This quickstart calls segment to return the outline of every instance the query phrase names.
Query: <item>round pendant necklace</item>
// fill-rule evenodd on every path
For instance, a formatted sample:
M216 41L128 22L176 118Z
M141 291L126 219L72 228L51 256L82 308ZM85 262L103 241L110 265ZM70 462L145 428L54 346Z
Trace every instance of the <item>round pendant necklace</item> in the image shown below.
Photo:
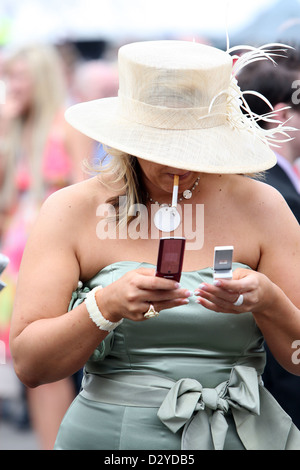
M176 185L174 177L173 195L171 204L162 204L152 198L148 195L149 201L160 206L159 210L155 213L154 218L154 224L159 231L166 232L171 232L175 230L179 226L181 222L181 218L179 213L177 209L177 199L180 203L184 199L191 199L193 192L199 183L200 177L198 177L193 186L190 190L185 190L180 198L178 200L178 182Z

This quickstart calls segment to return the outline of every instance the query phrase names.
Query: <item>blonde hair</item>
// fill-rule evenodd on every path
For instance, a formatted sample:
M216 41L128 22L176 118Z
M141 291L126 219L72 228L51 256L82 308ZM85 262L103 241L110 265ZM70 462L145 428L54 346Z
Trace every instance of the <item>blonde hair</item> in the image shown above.
M128 154L119 150L104 146L105 155L100 161L91 163L86 160L84 163L89 173L99 176L103 184L107 185L105 176L110 174L110 180L109 187L117 183L118 190L116 190L116 195L109 198L106 202L113 205L116 210L117 219L119 224L123 226L127 224L134 218L131 214L131 208L136 204L146 204L147 200L147 195L141 182L141 171L137 157ZM120 206L120 196L127 196L122 200L126 203ZM121 187L119 183L124 183Z
M40 201L44 194L44 186L41 168L43 155L47 138L54 118L64 104L66 94L64 77L60 58L55 48L51 46L29 46L10 53L5 59L4 70L9 70L12 65L18 61L22 61L26 63L33 82L33 98L28 115L16 117L12 122L8 131L1 139L0 150L4 168L4 175L0 198L1 209L10 207L15 191L13 180L18 156L22 148L22 134L28 118L32 120L33 130L30 137L30 151L28 156L32 178L32 186L30 190L35 198Z
M142 184L141 171L137 157L131 155L113 148L103 146L106 153L101 160L90 162L87 160L83 161L87 171L90 175L98 175L104 185L111 187L112 184L123 182L123 185L120 190L119 184L115 195L108 199L106 202L113 205L116 210L117 219L120 225L123 226L129 223L134 218L131 214L131 208L138 204L147 204L148 195ZM242 176L262 181L265 179L265 172L259 172L248 174L239 174ZM124 207L119 205L121 194L126 196ZM101 178L101 176L110 175L109 185L105 182L106 178Z

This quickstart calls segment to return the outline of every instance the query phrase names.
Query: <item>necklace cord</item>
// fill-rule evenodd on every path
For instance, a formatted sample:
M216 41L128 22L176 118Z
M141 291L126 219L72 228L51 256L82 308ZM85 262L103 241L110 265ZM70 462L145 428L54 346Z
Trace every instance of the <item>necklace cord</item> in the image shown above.
M193 186L189 189L183 191L182 196L178 198L178 184L177 187L177 196L176 193L176 189L175 191L175 195L174 197L174 189L175 185L174 184L173 190L173 194L172 203L168 204L162 203L156 201L150 196L148 192L147 193L147 197L150 202L156 204L160 206L164 205L168 205L170 207L174 207L178 206L176 201L175 206L174 203L175 196L178 201L181 202L185 199L191 199L193 191L195 190L199 183L200 177L199 175L196 180Z

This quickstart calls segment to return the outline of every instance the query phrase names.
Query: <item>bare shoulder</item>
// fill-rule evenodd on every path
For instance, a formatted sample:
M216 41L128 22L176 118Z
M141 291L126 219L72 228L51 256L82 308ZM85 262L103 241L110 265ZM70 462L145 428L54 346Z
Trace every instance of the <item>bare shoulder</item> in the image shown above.
M90 232L90 228L95 219L97 208L101 203L105 202L110 195L110 191L108 187L100 182L99 178L95 177L84 181L64 188L56 192L49 196L42 206L35 223L31 231L27 246L32 250L35 245L51 247L61 246L61 249L69 250L74 253L78 252L81 241L83 235Z
M251 178L245 177L237 180L235 188L232 192L235 197L234 204L238 206L238 212L242 220L247 220L247 224L253 229L258 242L262 250L271 250L282 242L282 240L286 240L286 244L299 244L299 238L300 234L298 222L281 193L273 187L261 181L255 180Z
M243 179L239 178L240 187L244 188L244 191L247 193L251 192L253 198L268 198L269 195L273 194L277 194L281 196L280 194L275 188L268 184L264 182L263 177L261 179L257 179L250 177L244 176Z
M256 238L260 251L260 258L257 270L268 276L271 280L281 287L284 291L292 300L295 296L293 291L297 291L296 283L299 279L300 243L300 236L299 223L290 209L283 196L274 188L266 183L248 178L244 178L244 180L239 181L239 192L240 196L238 203L247 217L247 221L253 230L252 233ZM287 280L289 280L292 275L293 281L288 284Z
M42 206L42 211L50 212L54 211L57 213L68 212L70 209L74 211L86 210L89 204L98 200L101 200L101 195L104 191L104 186L100 183L99 179L95 177L66 187L57 191L49 196ZM102 197L105 197L104 193Z
M255 214L258 221L261 220L265 222L268 220L273 220L276 215L276 220L279 218L294 218L294 217L284 198L278 190L263 181L245 177L239 183L239 193L241 196L241 200L250 214Z
M95 231L92 225L95 220L96 209L101 202L106 200L110 190L95 177L62 189L54 193L45 201L31 230L23 256L21 272L25 273L22 278L33 277L33 271L37 271L35 283L37 283L41 272L59 272L61 277L65 276L64 283L69 282L70 272L74 274L72 288L76 281L76 274L81 268L79 259L82 244L87 242Z
M97 207L101 204L105 203L116 192L112 187L112 185L106 184L97 177L93 177L83 181L66 187L52 194L44 203L41 209L40 216L61 221L68 223L72 223L72 221L85 220L91 213L94 215Z

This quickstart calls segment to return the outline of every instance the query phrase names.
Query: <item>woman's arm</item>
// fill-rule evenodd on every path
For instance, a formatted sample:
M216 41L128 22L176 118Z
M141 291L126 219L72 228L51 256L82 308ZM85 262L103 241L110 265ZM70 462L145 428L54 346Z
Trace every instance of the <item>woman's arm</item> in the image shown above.
M72 312L66 313L72 293L77 287L80 274L80 268L76 255L76 242L74 234L76 215L76 204L70 203L69 212L65 208L69 191L64 190L50 197L44 205L26 246L19 275L14 309L11 326L10 345L17 375L27 386L35 386L48 381L54 381L70 375L81 367L83 358L88 356L94 345L101 340L101 333L93 328L85 314L84 305L80 306ZM83 341L84 334L88 336L88 342Z
M77 256L77 248L82 223L87 230L88 225L84 219L87 207L74 199L74 189L68 188L52 195L42 209L25 250L19 277L11 329L11 349L16 372L22 382L31 387L57 380L70 375L83 366L95 349L108 333L99 330L90 318L84 303L67 313L72 292L76 289L80 275L80 266ZM172 281L155 277L152 270L138 270L128 273L113 284L98 291L96 299L100 310L107 319L114 322L123 317L138 321L144 320L143 314L149 307L149 302L155 302L155 309L174 307L186 302L187 292ZM78 213L79 206L83 207L83 214Z
M251 311L274 356L283 367L292 373L300 376L300 366L292 361L294 350L292 345L295 340L300 340L300 292L299 286L300 274L300 232L299 225L283 199L276 190L269 188L261 209L256 208L257 229L260 239L260 246L261 254L257 272L246 269L238 269L234 272L232 281L221 281L216 286L204 285L199 291L199 302L204 306L212 310L227 313L239 313ZM242 293L244 297L244 303L239 307L232 305Z
M273 199L272 204L273 210L269 210L268 219L264 223L265 229L260 262L258 266L258 272L265 276L261 284L264 288L261 298L265 297L267 300L264 305L255 309L254 317L258 326L261 330L270 349L274 356L283 367L292 373L300 376L300 368L299 364L294 363L292 359L294 351L293 346L294 341L300 339L300 231L299 224L280 194L272 188L271 195ZM264 284L266 280L270 281Z

